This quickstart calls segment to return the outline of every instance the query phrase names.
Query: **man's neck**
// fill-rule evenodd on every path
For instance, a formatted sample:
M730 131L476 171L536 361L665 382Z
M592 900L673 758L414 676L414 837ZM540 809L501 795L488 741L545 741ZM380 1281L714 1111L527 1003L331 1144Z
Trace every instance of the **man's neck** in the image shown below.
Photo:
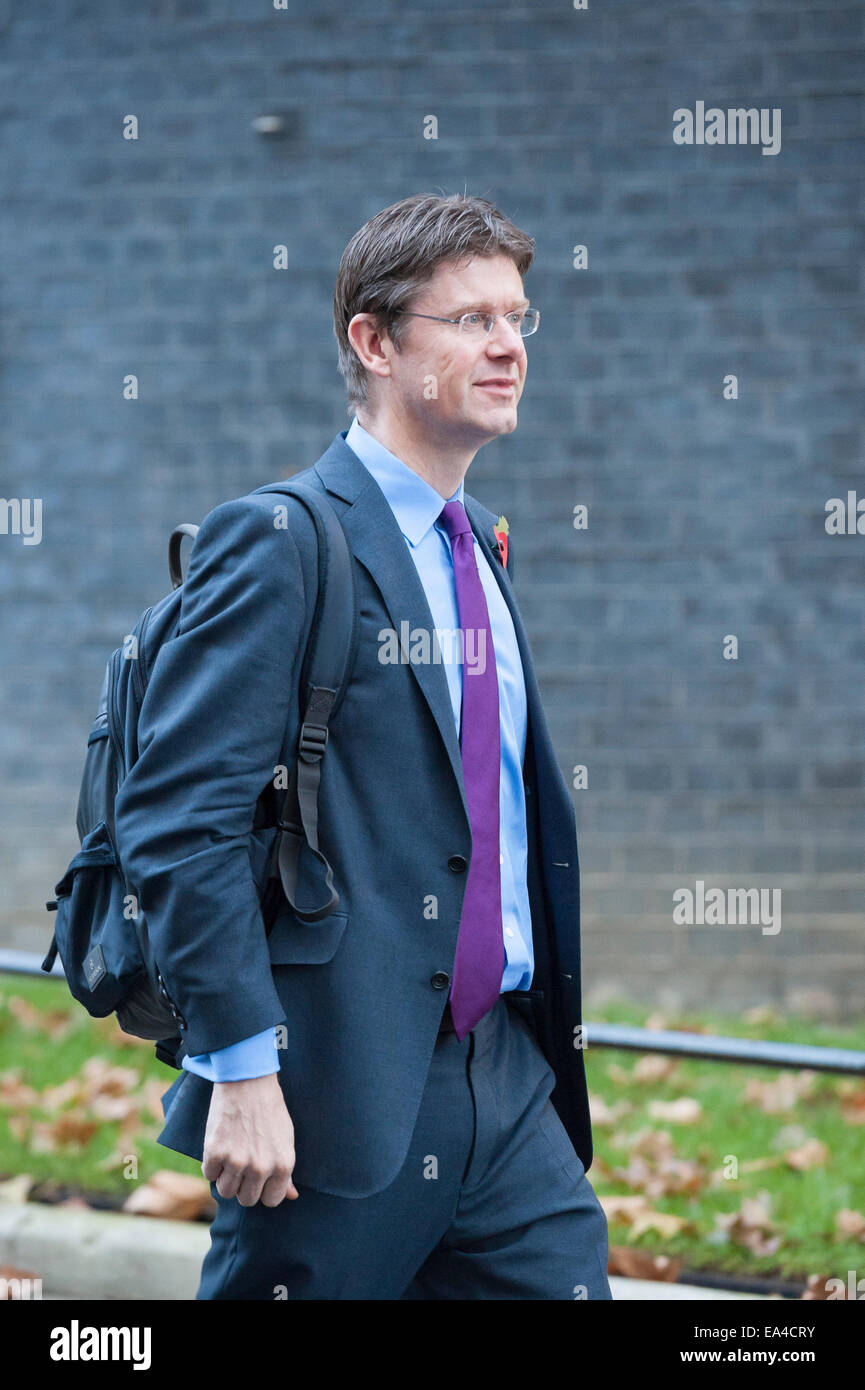
M433 435L419 442L405 424L391 417L371 417L360 408L355 412L360 426L408 467L420 476L446 500L454 494L463 480L477 449L466 446L461 450L442 446Z

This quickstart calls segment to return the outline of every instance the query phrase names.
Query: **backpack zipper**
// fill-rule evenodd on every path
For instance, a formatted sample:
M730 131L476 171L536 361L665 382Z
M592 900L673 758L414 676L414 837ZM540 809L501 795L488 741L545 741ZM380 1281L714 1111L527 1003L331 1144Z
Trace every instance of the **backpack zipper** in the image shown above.
M117 786L119 786L126 776L126 767L122 749L122 743L118 732L119 720L119 711L117 707L117 692L119 668L119 661L123 659L123 649L119 648L113 653L109 670L109 684L107 706L107 717L108 731L118 770Z
M138 648L138 658L133 665L133 681L139 708L139 712L144 698L146 678L143 668L145 645L145 638L146 628L153 610L152 607L146 610L139 623Z

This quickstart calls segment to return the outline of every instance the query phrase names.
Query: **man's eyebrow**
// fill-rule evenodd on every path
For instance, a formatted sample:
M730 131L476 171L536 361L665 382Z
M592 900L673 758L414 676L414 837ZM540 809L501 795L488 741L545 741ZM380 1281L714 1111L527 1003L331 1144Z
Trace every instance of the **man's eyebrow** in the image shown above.
M477 302L458 307L451 312L450 317L457 318L468 312L493 312L490 308L488 304ZM523 299L512 304L505 312L509 313L519 309L527 309L530 305L529 299Z

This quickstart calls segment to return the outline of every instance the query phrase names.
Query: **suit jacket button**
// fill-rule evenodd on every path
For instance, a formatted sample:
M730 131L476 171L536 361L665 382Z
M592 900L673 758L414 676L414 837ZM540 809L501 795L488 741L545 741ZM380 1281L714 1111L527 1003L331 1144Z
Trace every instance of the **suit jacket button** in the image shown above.
M450 981L449 975L444 972L437 972L432 975L430 982L433 988L438 989L442 989L446 988Z
M451 856L448 860L448 866L451 871L455 873L461 873L465 871L467 867L467 859L459 854Z

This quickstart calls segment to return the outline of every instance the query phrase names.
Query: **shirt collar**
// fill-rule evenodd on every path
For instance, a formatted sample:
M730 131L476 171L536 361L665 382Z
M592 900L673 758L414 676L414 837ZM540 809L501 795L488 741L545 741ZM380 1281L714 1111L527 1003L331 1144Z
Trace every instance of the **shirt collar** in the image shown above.
M464 504L463 479L450 498L445 499L424 479L384 446L360 425L356 416L345 436L345 441L373 476L387 500L404 535L413 547L417 546L437 520L447 501L457 500Z

